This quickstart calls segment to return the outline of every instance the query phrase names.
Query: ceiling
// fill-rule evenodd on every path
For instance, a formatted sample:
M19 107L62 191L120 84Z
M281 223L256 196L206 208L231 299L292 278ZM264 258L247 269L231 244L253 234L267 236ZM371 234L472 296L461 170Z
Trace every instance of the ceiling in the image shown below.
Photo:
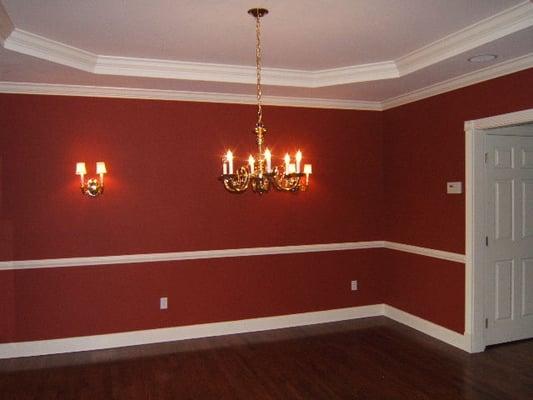
M263 0L260 5L271 11L262 20L264 94L266 103L341 108L383 109L533 66L533 3L527 0ZM246 103L254 103L255 63L255 23L246 11L259 4L248 0L153 0L149 2L142 0L0 0L0 92L73 94L105 96L159 98ZM483 63L469 63L468 58L480 54L497 54L496 60Z

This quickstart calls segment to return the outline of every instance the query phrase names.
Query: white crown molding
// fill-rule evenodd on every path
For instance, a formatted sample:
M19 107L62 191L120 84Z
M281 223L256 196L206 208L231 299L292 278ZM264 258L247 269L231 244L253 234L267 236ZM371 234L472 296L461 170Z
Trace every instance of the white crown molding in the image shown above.
M9 50L64 65L88 72L93 72L97 57L92 53L58 42L49 39L26 31L15 28L4 42L4 47Z
M399 323L406 325L427 335L463 350L470 351L468 337L421 318L386 304L371 305L285 315L184 326L133 331L87 336L22 342L4 343L0 344L0 359L13 358L96 350L149 344L254 332L303 326L372 317L385 316Z
M9 16L6 11L1 2L0 3L0 44L4 44L5 40L9 37L14 29L14 26Z
M348 84L360 82L366 82L378 80L391 79L401 77L394 61L386 61L375 63L351 66L315 71L310 72L308 79L312 82L307 87L317 88L338 85Z
M383 246L388 249L400 251L429 257L441 259L453 262L465 263L465 255L463 254L456 253L439 250L416 246L393 242L385 241Z
M533 25L533 4L528 0L517 5L451 34L441 39L427 45L397 59L396 63L400 76L404 76L408 74L437 63L513 33L529 27Z
M99 55L16 28L10 34L3 44L6 49L31 56L96 74L185 80L215 82L251 84L256 84L256 68L249 66L207 63L188 62L169 60L111 56ZM324 70L312 71L274 68L262 68L262 81L266 85L312 88L398 77L398 72L394 62L383 62L378 63Z
M529 0L518 5L447 36L395 60L315 71L268 68L263 68L263 84L268 85L314 88L387 79L398 78L436 63L533 25L533 5ZM186 62L181 61L110 56L99 55L13 27L4 9L4 19L0 9L0 28L0 37L4 37L3 44L6 49L96 74L202 81L232 83L255 84L255 67L248 66Z
M287 97L277 96L263 96L263 103L267 105L316 108L358 110L383 111L440 94L513 73L533 67L533 53L497 64L413 91L402 95L387 99L382 102L335 99ZM237 104L256 104L256 95L184 91L133 88L54 84L18 82L0 82L0 93L54 95L94 97L149 99L160 100L206 102Z
M102 56L96 56L96 62L93 72L97 74L159 78L166 78L197 81L212 81L216 82L254 84L256 83L256 68L248 66L186 62L167 60L146 59L126 57ZM398 71L394 62L389 61L377 63L314 71L273 68L262 68L262 82L266 85L292 87L315 88L344 84L394 78L399 77Z
M378 316L383 315L383 304L371 305L286 315L221 322L175 327L134 331L88 336L0 344L0 359L23 357L112 348L166 342L181 340L245 333L302 326Z
M219 258L290 254L353 250L384 248L461 263L465 263L465 256L461 254L386 241L362 241L360 242L349 242L303 245L278 246L230 249L158 253L132 254L126 255L64 258L11 261L0 261L0 270L11 270L51 268L108 265L191 260Z
M28 94L74 96L90 97L123 98L176 101L208 102L234 104L246 104L257 105L256 95L206 92L180 91L153 89L130 88L56 84L19 82L0 82L0 93L13 94ZM263 104L277 106L299 107L329 109L365 110L374 111L382 111L381 102L334 99L286 97L278 96L263 96Z
M465 87L478 83L531 68L533 67L533 52L526 55L481 69L428 86L420 89L387 99L382 102L382 109L385 110L393 108L420 100L440 94Z

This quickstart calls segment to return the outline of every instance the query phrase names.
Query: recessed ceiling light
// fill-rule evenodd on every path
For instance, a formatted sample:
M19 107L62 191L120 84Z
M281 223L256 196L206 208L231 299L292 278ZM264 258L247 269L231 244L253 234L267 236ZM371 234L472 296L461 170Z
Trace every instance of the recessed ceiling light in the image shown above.
M495 60L499 56L492 54L481 54L483 55L478 55L468 58L468 61L474 63L478 63L487 62Z

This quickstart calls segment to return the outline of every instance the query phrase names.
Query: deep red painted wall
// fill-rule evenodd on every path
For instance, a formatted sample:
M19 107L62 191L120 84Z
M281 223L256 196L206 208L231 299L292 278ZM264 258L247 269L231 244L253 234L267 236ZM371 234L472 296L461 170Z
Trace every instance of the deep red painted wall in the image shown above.
M460 333L464 334L465 306L465 291L464 264L392 250L384 250L383 259L386 266L386 278L383 283L385 296L385 303L392 306Z
M315 168L310 192L293 196L275 193L261 197L248 193L241 196L226 194L217 180L223 151L231 145L243 162L255 143L250 131L254 124L255 108L248 106L195 103L13 95L0 95L0 260L12 260L319 243L383 239L460 253L464 253L464 196L445 195L445 181L464 180L464 121L532 107L533 72L525 71L379 113L369 112L267 107L264 114L269 130L267 141L278 157L299 145ZM5 342L85 335L293 313L384 302L459 332L464 330L464 265L420 256L376 249L372 250L112 266L0 272L0 341ZM75 161L86 161L91 172L96 161L107 161L106 193L99 199L82 198L74 171ZM158 298L169 296L170 310L158 311ZM349 280L358 278L361 289L355 293L349 291Z
M300 145L306 161L311 161L314 168L310 193L294 195L277 193L260 197L254 194L232 195L225 191L217 178L221 171L221 156L230 145L245 164L250 150L255 151L255 139L251 132L255 122L255 107L239 105L45 96L1 95L0 99L4 182L4 216L14 222L13 255L16 260L78 256L87 256L336 242L379 239L381 234L382 169L381 148L381 114L372 112L266 107L264 117L268 128L267 143L280 162L286 150L294 152ZM79 180L74 171L76 161L86 161L89 174L94 174L94 162L104 160L108 167L106 194L98 199L82 198L78 188Z
M465 248L465 195L446 195L446 181L465 181L465 143L464 122L470 120L527 109L533 107L533 69L517 73L384 111L384 178L385 214L384 231L386 240L464 254ZM459 332L464 332L464 264L436 260L423 256L406 255L399 252L387 252L386 258L392 273L385 301L404 310Z
M465 195L446 195L446 181L465 181L465 144L464 121L472 120L527 109L533 107L533 69L531 69L384 111L384 158L385 222L386 240L453 252L465 253Z
M249 257L240 258L73 268L41 269L17 272L17 291L16 340L30 340L136 330L277 315L379 303L382 296L380 249L372 250L290 255ZM362 283L359 292L350 292L349 281L355 277ZM169 296L169 310L159 311L160 296Z
M2 260L109 255L355 241L381 239L382 181L382 130L381 113L273 107L265 107L264 116L268 130L267 142L279 162L284 153L301 147L305 160L312 162L314 171L310 191L296 195L275 193L260 196L249 193L237 196L226 192L217 178L221 171L221 156L229 145L244 163L250 150L255 150L254 128L256 111L254 106L136 100L17 95L0 95L0 142L3 192L1 210L8 241L0 247ZM319 310L382 302L379 250L365 252L327 253L95 267L30 270L2 273L1 302L14 298L16 306L10 314L16 325L3 327L1 341L15 341L131 330ZM89 175L94 175L94 162L102 160L107 163L106 190L101 198L91 199L81 196L74 170L76 161L86 161ZM170 311L158 311L158 298L169 296ZM361 290L355 294L349 291L350 279L359 279Z

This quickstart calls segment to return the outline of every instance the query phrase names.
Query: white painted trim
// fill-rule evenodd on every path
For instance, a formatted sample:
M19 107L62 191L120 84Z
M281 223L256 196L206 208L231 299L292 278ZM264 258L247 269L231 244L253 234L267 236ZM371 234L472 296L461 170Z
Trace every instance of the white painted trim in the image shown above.
M88 336L24 342L5 343L0 345L0 359L63 353L121 347L199 338L252 332L334 322L353 319L371 317L383 315L383 304L371 305L313 312L222 322L176 327L154 329Z
M435 64L442 61L501 38L513 33L529 27L533 25L533 4L528 0L449 35L414 51L396 60L396 63L401 77L408 74Z
M394 242L384 241L384 248L415 254L441 259L454 262L463 263L465 262L465 255L457 253L450 252L422 247L399 243Z
M58 42L49 39L17 28L15 28L4 42L4 47L9 50L42 59L59 64L64 65L88 72L94 72L94 66L98 57L92 53Z
M368 249L379 248L386 248L399 251L456 262L465 262L465 256L461 254L386 241L365 241L363 242L348 242L319 244L280 246L247 248L212 250L137 254L106 256L61 258L13 261L0 261L0 270L42 269L47 268L89 266L175 261L221 258L289 254Z
M382 111L471 85L513 73L533 67L533 53L515 59L504 62L432 85L415 91L382 101L366 101L318 98L305 98L274 96L263 96L263 103L267 105L314 108ZM257 101L254 95L225 93L182 91L133 88L54 84L18 82L0 82L0 93L75 96L115 98L128 98L179 101L207 102L237 104L248 104L255 105Z
M413 91L391 98L385 100L381 103L383 111L389 109L437 95L455 90L485 81L528 69L533 67L533 52L526 55L481 69L456 77Z
M0 82L0 93L15 94L28 94L74 96L114 98L127 98L156 100L179 101L206 102L257 105L256 95L207 92L179 91L118 87L106 87L56 84L13 82ZM304 98L273 96L263 96L262 104L277 106L303 107L312 108L381 111L381 102L312 98Z
M52 62L96 74L185 80L215 82L250 84L255 84L256 78L256 68L251 66L190 62L171 60L111 56L99 55L16 28L6 35L3 45L6 49ZM392 61L313 71L264 67L262 71L263 85L270 85L309 88L315 88L335 85L394 78L399 76L396 64Z
M60 267L91 266L121 264L156 262L191 260L219 258L255 256L290 254L364 249L379 248L383 248L385 242L381 241L370 241L366 242L351 242L320 244L262 247L231 249L194 251L159 253L137 254L111 256L89 257L60 258L54 259L29 260L17 261L4 261L0 262L0 270L27 269L54 268Z
M533 25L533 5L529 0L519 4L427 45L395 60L316 71L268 68L263 69L263 84L268 85L314 88L401 77L444 60ZM253 84L255 80L255 68L250 66L190 62L170 60L110 56L99 55L19 29L6 22L6 18L0 18L0 23L7 27L0 30L4 47L10 50L96 74L191 80L198 81Z
M533 109L528 109L505 114L470 121L466 121L464 125L465 131L480 130L503 127L513 125L528 123L533 121Z
M369 64L365 64L346 67L328 69L324 70L312 71L309 77L312 83L307 87L316 88L337 85L350 84L354 83L397 78L401 77L394 61L385 61Z
M3 45L6 39L7 39L14 29L14 26L2 3L0 1L0 45Z
M384 304L384 316L410 327L462 350L469 351L468 341L466 336L416 316L386 304Z
M465 136L466 222L465 232L466 240L465 289L465 333L469 339L469 352L479 352L485 350L484 323L484 279L483 272L485 247L483 243L485 235L485 183L484 164L485 138L488 129L526 123L533 122L533 108L516 112L465 122Z
M231 83L255 84L256 78L256 67L235 65L199 63L168 60L145 59L126 57L104 56L98 55L92 72L98 74L159 78L208 81ZM336 85L395 78L400 77L394 61L392 61L313 71L275 68L262 68L262 81L264 85L286 86L290 87L317 88Z
M186 326L163 328L98 335L0 344L0 359L23 357L105 349L165 342L271 330L371 317L384 316L465 351L469 351L468 337L386 304L371 305L295 314L210 323Z

